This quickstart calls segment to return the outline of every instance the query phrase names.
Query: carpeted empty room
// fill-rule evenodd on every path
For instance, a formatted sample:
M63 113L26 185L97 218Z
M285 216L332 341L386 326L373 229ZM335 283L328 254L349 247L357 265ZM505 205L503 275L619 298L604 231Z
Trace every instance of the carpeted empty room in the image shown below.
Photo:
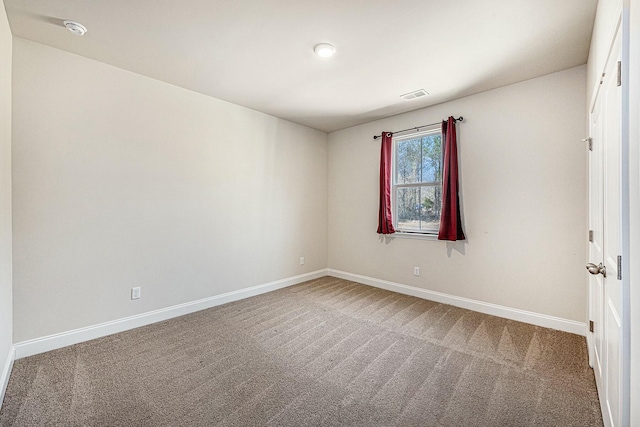
M0 427L349 426L376 427L640 427L640 47L640 0L396 0L392 1L234 0L129 1L125 0L0 0Z
M483 314L330 277L323 278L103 338L16 360L0 415L1 426L59 425L64 426L339 426L601 426L602 420L592 371L588 364L584 337Z

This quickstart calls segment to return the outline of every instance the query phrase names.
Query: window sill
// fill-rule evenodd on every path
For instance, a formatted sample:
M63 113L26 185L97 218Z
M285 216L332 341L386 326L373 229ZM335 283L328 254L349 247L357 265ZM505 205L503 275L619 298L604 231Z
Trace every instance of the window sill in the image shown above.
M409 239L424 240L428 240L437 241L438 239L437 234L415 233L401 232L398 232L388 235L389 237L398 238Z

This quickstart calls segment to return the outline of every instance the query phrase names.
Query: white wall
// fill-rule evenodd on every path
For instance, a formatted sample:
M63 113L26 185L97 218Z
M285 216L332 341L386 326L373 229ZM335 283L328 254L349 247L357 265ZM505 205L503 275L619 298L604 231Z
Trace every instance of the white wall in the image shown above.
M0 0L0 402L2 398L3 372L7 373L10 352L12 347L12 256L11 201L11 76L12 38L2 0Z
M586 66L575 68L435 106L329 134L329 268L468 298L581 322L586 320L586 274L584 269L586 254L586 149L581 139L585 137L585 88ZM379 143L371 138L376 134L439 121L449 116L464 116L465 122L458 124L461 196L467 242L448 243L437 241L381 238L376 234L378 205ZM413 276L413 266L421 267L421 277Z
M14 37L13 168L14 280L14 338L17 342L82 327L326 268L327 262L327 134L33 42ZM142 286L142 300L130 301L130 287ZM306 265L298 266L300 256L306 257Z

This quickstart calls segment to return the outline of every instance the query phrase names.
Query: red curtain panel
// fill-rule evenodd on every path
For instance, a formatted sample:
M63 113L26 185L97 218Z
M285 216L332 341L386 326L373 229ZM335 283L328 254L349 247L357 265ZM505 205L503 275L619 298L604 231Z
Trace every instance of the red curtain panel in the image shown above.
M442 121L442 132L444 139L444 157L443 180L443 188L441 218L438 239L454 241L459 240L464 240L465 236L462 229L458 191L459 191L458 180L458 162L455 118L449 117L447 121Z
M392 135L387 132L383 132L382 137L380 163L380 195L378 234L394 234L395 230L393 226L391 206L391 185L392 139Z

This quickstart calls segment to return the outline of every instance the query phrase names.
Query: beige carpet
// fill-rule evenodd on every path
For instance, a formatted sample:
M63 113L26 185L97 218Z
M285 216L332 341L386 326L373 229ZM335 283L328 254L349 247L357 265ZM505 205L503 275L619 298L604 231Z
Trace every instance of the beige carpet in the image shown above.
M11 426L389 426L602 426L592 370L588 366L584 337L523 324L329 277L325 278L108 337L16 361L0 415L0 426Z

